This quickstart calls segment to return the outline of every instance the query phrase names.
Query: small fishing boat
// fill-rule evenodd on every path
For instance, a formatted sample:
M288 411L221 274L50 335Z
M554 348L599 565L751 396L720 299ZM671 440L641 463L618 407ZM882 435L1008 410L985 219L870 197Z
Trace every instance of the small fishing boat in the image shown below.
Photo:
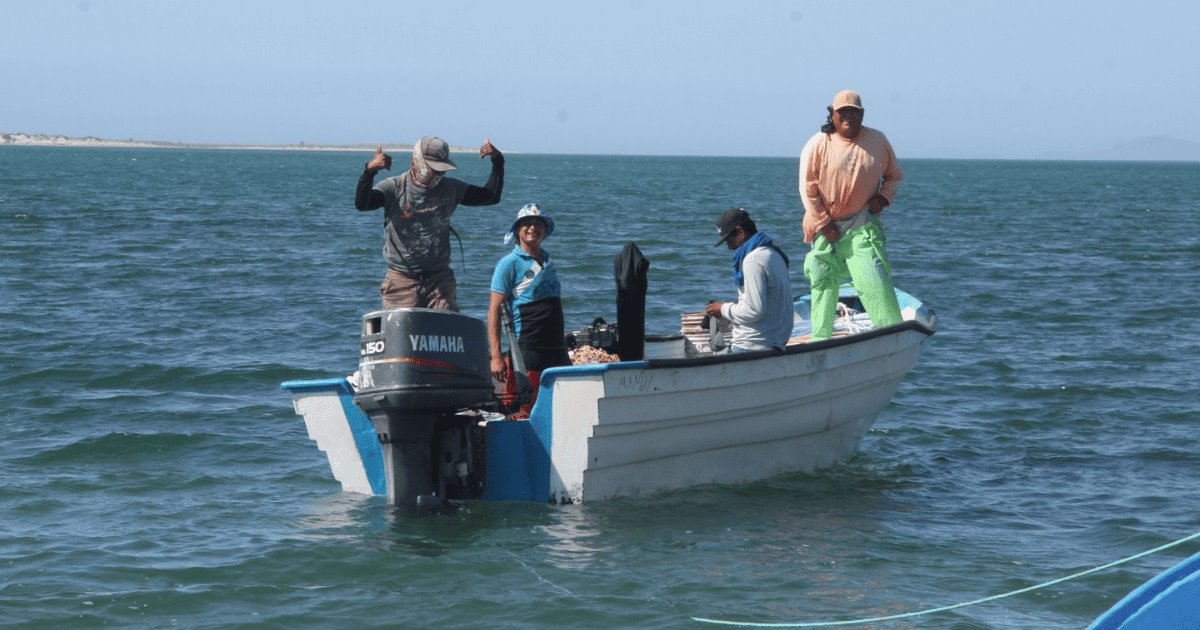
M1166 630L1200 628L1200 552L1170 568L1138 587L1089 625L1087 630L1114 630L1125 629Z
M841 313L832 339L809 343L809 297L796 300L793 340L784 351L713 353L708 340L719 346L719 336L709 337L685 313L679 334L645 337L644 359L552 368L543 372L529 419L513 419L498 412L483 321L457 313L419 309L379 311L364 315L359 371L352 377L284 382L311 438L326 455L333 474L345 491L384 496L393 504L435 504L444 499L519 500L568 503L647 495L703 484L737 484L846 462L917 359L924 340L936 330L936 314L910 294L897 290L904 322L874 330L854 290L847 284L840 293ZM594 327L585 334L567 334L579 345L614 336Z

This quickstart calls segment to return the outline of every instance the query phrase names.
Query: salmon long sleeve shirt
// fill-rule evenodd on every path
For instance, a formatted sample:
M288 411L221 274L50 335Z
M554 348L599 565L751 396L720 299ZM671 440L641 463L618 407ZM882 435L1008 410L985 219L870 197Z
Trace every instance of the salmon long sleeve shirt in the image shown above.
M856 139L848 140L835 133L819 132L810 139L802 152L799 171L800 193L805 210L802 224L805 243L811 243L822 229L833 221L851 216L863 209L876 194L882 195L890 206L903 178L903 173L897 161L892 147L883 133L869 127L863 127Z

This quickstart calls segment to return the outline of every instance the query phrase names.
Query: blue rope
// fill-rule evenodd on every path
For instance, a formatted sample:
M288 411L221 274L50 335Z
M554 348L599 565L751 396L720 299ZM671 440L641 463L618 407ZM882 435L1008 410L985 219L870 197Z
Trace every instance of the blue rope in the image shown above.
M838 621L806 622L795 623L787 622L772 623L736 621L691 617L695 621L714 624L748 627L791 628L809 628L854 625L910 618L948 611L997 600L1041 589L1102 571L1171 548L1200 537L1200 531L1186 537L1134 555L1090 569L1036 585L988 597L931 609L877 617Z

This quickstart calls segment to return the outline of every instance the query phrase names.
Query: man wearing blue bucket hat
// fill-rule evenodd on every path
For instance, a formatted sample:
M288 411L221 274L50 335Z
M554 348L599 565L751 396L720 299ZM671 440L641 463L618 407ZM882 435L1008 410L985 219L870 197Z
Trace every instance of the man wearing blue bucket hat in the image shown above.
M547 368L570 364L564 337L564 317L560 294L560 283L549 253L541 247L543 240L554 232L555 224L553 219L545 215L537 204L528 204L521 208L504 239L505 244L516 242L514 249L497 263L492 279L488 318L488 331L491 354L491 372L496 381L505 382L508 371L501 349L501 316L506 309L511 314L518 347L511 352L520 353L535 399L541 371Z

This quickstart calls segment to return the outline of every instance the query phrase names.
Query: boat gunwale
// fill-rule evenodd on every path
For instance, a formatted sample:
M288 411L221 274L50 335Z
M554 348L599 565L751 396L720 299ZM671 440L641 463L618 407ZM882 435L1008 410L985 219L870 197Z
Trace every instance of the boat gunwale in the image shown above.
M713 354L682 358L659 358L598 364L587 364L549 368L543 372L542 383L547 386L559 378L596 374L615 369L665 369L751 361L776 357L810 353L863 342L872 339L911 330L930 336L936 334L934 330L915 320L908 320L892 326L820 341L788 346L783 350L766 350L732 353ZM350 395L356 392L343 377L305 380L294 380L281 383L281 388L297 393L336 390Z
M914 331L930 336L936 332L919 321L908 320L891 326L819 341L788 346L783 351L774 349L732 353L711 354L685 358L657 358L607 363L574 365L549 368L542 373L542 385L545 386L560 378L596 374L616 369L663 369L695 367L726 363L732 363L811 353L855 344L908 331Z
M826 340L790 345L781 350L772 349L732 353L711 354L684 358L657 358L644 360L648 368L653 369L686 367L754 360L765 358L809 353L853 344L909 330L914 330L931 337L936 332L918 321L908 320L895 325L843 336L834 337Z

